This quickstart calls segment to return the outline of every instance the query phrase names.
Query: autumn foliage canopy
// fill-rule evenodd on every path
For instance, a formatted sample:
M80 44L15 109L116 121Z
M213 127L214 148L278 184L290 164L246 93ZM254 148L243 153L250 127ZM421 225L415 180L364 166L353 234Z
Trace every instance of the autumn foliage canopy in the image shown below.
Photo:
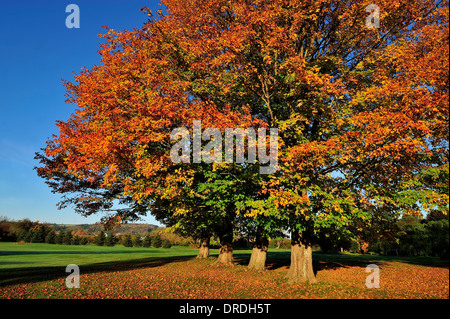
M78 74L73 82L66 81L67 101L77 106L69 120L57 122L59 132L37 156L41 164L37 171L56 192L64 195L60 207L71 205L84 216L104 211L104 223L126 222L151 213L172 227L202 236L216 235L228 246L235 228L244 225L260 237L270 237L280 230L290 230L293 248L299 246L299 254L292 252L290 279L315 281L307 267L293 269L307 259L315 233L326 232L359 236L366 233L375 219L379 222L405 214L422 214L432 209L448 210L448 77L449 56L448 1L378 0L380 28L368 28L365 9L373 0L325 1L274 0L238 1L163 0L165 11L154 15L146 8L141 9L150 16L145 25L132 31L107 30L100 51L101 63ZM203 128L278 128L278 169L274 174L260 175L254 163L172 163L169 153L173 144L169 136L174 129L183 127L192 132L193 120L201 120Z

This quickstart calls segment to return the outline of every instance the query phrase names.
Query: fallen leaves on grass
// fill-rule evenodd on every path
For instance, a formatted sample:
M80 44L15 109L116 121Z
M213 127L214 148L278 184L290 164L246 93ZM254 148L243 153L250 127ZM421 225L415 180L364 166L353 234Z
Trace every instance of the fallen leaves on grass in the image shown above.
M313 285L307 283L303 284L288 285L284 277L288 271L286 267L268 271L249 271L245 266L227 267L213 265L215 258L211 258L204 260L196 259L170 263L153 267L143 267L137 269L84 273L81 266L80 289L68 289L65 285L65 277L46 281L5 286L0 289L0 298L118 298L200 298L204 299L255 298L267 299L276 298L295 298L299 299L318 298L449 298L449 268L420 266L396 262L387 262L380 265L380 288L368 289L365 285L367 274L362 266L343 266L319 270L317 274L318 283Z

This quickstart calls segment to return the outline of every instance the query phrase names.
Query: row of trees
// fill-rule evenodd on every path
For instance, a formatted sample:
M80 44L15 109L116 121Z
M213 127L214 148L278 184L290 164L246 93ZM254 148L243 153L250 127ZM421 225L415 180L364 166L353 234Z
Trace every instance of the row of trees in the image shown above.
M73 82L66 81L67 101L78 107L68 120L56 122L59 131L36 156L40 163L37 172L55 192L65 195L58 207L73 206L76 212L85 215L107 212L103 219L106 226L136 220L150 213L167 226L202 241L199 257L207 256L211 236L220 239L218 263L231 264L233 260L233 233L245 232L254 245L249 267L264 269L269 239L288 233L291 240L291 263L287 279L292 282L316 281L312 265L312 245L319 239L352 237L366 243L384 234L401 215L422 213L434 209L448 210L448 141L449 125L448 0L379 0L380 28L369 28L366 23L366 0L297 1L163 0L167 14L160 12L155 16L145 7L149 20L142 28L121 32L109 29L100 50L101 63L78 74ZM270 136L258 134L258 151L248 128L262 133L271 128ZM232 146L236 151L236 161L229 161L222 151ZM232 128L232 145L223 145L221 137ZM261 174L260 167L274 165L275 173ZM270 145L269 152L260 145ZM254 155L241 158L241 153Z
M17 221L13 221L0 217L0 241L5 241L33 243L42 243L72 245L80 245L93 244L101 246L113 246L117 244L121 244L127 247L141 247L170 248L172 245L170 238L174 239L176 244L179 244L181 240L179 236L167 236L165 233L163 238L158 234L148 234L144 237L139 234L134 235L128 234L122 234L117 236L112 232L105 233L102 229L97 235L79 235L79 231L65 231L63 230L55 231L51 225L43 223L39 223L39 221L33 222L27 219ZM180 243L187 243L185 240Z
M148 234L142 239L142 235L135 235L127 234L116 236L110 232L107 236L103 230L97 236L85 236L81 237L68 232L60 231L57 233L53 230L47 230L43 227L27 230L29 231L24 230L19 233L16 239L18 241L22 241L28 243L45 243L52 244L75 245L79 245L94 244L100 246L114 246L117 244L121 244L127 247L139 247L170 248L173 244L167 239L161 239L160 235L151 236Z
M167 239L162 240L160 236L154 236L146 235L143 239L138 235L133 238L129 235L125 235L123 245L127 247L131 247L132 246L136 247L140 247L169 248L172 246L171 242Z
M35 243L63 244L66 245L86 245L89 241L87 237L81 237L74 235L70 232L59 232L57 235L56 232L52 230L46 232L41 228L32 230L24 231L19 234L16 240L20 242Z
M449 259L449 221L447 216L438 220L422 219L412 216L407 216L398 223L397 231L392 239L382 239L372 242L368 248L371 251L386 255L413 256L436 256Z
M170 248L173 244L167 239L163 239L158 235L152 236L148 233L144 238L139 234L133 236L130 234L126 234L116 237L112 232L106 236L105 232L101 231L95 238L95 244L101 246L113 246L117 244L121 244L127 247L142 247L149 248L147 247L161 248Z
M10 241L10 242L22 240L28 242L35 242L40 243L44 242L46 237L54 229L47 224L36 221L35 222L28 219L24 219L16 221L7 219L6 217L0 217L0 241Z
M101 223L91 224L80 224L74 225L49 223L48 226L52 227L56 231L71 231L72 233L76 233L80 236L94 236L104 229L103 225ZM120 225L120 228L113 229L115 232L123 234L129 233L132 234L144 234L159 230L156 225L146 224L133 223L131 224L126 224Z

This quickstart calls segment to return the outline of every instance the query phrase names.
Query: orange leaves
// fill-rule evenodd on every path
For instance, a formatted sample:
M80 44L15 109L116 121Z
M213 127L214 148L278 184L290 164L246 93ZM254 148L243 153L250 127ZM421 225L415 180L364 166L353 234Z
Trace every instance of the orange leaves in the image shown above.
M280 207L292 205L299 208L297 213L302 214L309 212L309 208L310 202L308 197L306 194L300 195L293 192L289 190L277 189L271 189L270 194L275 200L275 204L278 210Z
M289 162L289 166L292 166L294 170L302 171L305 173L312 171L314 168L318 168L333 162L333 157L340 152L339 148L341 145L338 138L333 138L323 142L314 141L305 143L292 147L286 155L286 162Z
M107 191L115 199L126 196L139 203L166 201L179 209L176 214L183 215L190 196L196 192L188 187L226 178L250 180L247 185L255 184L255 189L244 197L260 200L261 188L277 208L292 206L299 215L324 208L342 214L377 206L383 201L396 206L391 196L398 191L397 185L426 166L448 162L448 60L448 9L445 1L438 4L434 1L380 0L380 30L369 30L365 25L365 8L371 1L357 0L343 4L338 1L289 0L271 1L210 1L164 0L168 14L158 13L158 18L149 15L149 21L139 30L119 32L111 29L101 37L107 41L101 48L101 64L90 69L83 69L73 83L66 82L68 101L79 107L68 121L59 123L60 134L47 144L46 155L57 159L54 167L41 169L42 175L70 179L82 180L80 186L92 185L93 191ZM279 166L275 179L266 184L257 177L245 175L253 168L251 164L236 173L231 166L184 165L171 162L168 155L171 147L170 132L175 128L185 128L192 134L192 120L201 120L203 127L218 128L222 133L225 128L272 127L280 129ZM216 201L211 191L208 204L199 205L200 199L191 202L193 211L211 209L210 203L222 202L223 194ZM347 204L332 205L335 197L347 198ZM232 214L236 193L226 208ZM57 190L74 191L75 187L62 187ZM365 201L359 201L360 192L365 192ZM251 217L258 215L257 208L252 208ZM225 186L220 192L233 192Z
M358 140L348 141L344 148L356 148L354 153L359 153L371 157L391 157L395 159L403 158L408 159L408 155L413 156L420 151L427 150L424 140L420 139L415 139L410 132L414 132L420 136L426 136L430 133L428 127L411 119L402 112L393 112L384 110L369 112L364 112L354 115L348 120L358 132Z

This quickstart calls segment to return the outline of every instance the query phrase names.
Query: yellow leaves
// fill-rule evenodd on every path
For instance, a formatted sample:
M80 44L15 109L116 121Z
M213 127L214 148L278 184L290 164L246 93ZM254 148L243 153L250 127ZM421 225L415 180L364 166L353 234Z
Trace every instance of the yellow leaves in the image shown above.
M334 211L339 213L343 213L344 211L342 207L338 203L334 203L333 206ZM342 221L345 218L342 214L340 218L341 218Z
M406 212L403 213L403 215L408 216L406 215L415 216L421 218L423 218L423 214L418 210L411 209L407 209Z
M175 211L174 216L178 216L187 214L190 211L182 207L177 206L175 209Z
M298 209L298 214L306 214L309 210L309 205L311 204L309 198L307 194L299 195L292 191L276 188L278 189L270 189L270 195L274 198L274 202L277 208L280 208L292 205Z
M266 55L263 57L263 62L266 64L272 64L273 62L272 58L270 57L272 56Z
M304 116L300 113L292 113L289 119L281 122L279 126L280 131L289 130L300 130L301 133L301 127L303 127L299 124L302 122L308 124L310 124L309 119Z
M261 216L261 214L260 210L251 208L245 215L246 217L255 218L259 216L260 214Z
M113 183L117 181L117 174L119 170L117 164L112 164L109 168L104 177L103 186L103 187L107 187L112 185Z

